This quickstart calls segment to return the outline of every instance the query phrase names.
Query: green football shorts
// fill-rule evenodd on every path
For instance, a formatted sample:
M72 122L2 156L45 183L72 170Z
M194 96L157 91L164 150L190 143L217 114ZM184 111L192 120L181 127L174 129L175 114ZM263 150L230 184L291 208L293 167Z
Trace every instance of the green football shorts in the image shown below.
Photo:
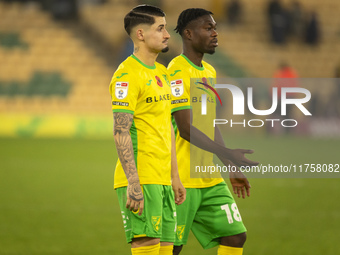
M167 186L154 184L144 184L146 185L141 185L144 197L144 210L140 217L137 212L133 212L126 208L127 195L126 195L127 187L116 188L123 221L126 238L129 244L133 238L144 237L160 238L161 242L175 242L176 220L176 208L174 200L174 194L171 186Z
M246 232L246 229L243 223L236 204L228 188L227 184L224 181L212 187L204 188L187 188L186 200L183 204L176 206L177 216L176 240L174 245L178 246L186 244L188 239L190 228L204 249L211 248L220 244L220 238L226 236L230 236Z

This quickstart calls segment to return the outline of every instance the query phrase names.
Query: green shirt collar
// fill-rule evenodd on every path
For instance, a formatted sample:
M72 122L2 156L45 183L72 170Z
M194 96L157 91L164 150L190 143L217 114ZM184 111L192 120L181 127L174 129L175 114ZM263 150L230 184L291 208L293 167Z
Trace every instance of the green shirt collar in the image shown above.
M200 67L196 65L191 61L183 54L180 55L187 60L192 66L198 70L203 71L205 69L202 63L202 67Z
M134 55L132 53L131 57L137 61L145 67L149 69L155 69L156 67L155 63L153 66L150 66L145 64Z

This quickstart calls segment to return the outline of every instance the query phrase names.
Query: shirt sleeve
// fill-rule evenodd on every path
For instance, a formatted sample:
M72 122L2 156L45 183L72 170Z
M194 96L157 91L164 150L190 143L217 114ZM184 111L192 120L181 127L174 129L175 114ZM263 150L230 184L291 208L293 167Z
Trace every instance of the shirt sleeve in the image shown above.
M170 77L171 78L170 82L171 90L171 113L173 113L180 110L187 109L191 109L190 102L190 79L189 75L184 75L183 71L177 72L172 68L168 71L176 74Z
M134 114L136 107L139 95L140 89L140 85L133 76L129 75L125 75L119 78L115 75L112 80L110 86L110 92L112 100L112 112L125 112L129 113Z

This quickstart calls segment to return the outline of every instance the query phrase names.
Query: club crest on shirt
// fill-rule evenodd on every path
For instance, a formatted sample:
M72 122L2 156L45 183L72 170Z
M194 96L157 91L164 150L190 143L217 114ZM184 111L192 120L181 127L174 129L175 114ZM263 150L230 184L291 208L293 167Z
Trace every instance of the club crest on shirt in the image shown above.
M130 83L126 82L116 82L115 91L115 95L117 99L123 99L127 96L128 92L128 84Z
M179 97L183 95L184 91L183 80L181 79L177 79L179 80L175 80L171 81L171 87L172 95L176 97Z
M177 229L176 233L177 231L177 236L179 240L182 240L183 238L185 227L185 225L179 225L178 224Z
M163 74L163 76L162 74L163 78L166 82L169 87L170 87L170 83L168 79L167 75Z
M160 228L161 222L161 216L152 216L151 219L152 224L155 231L158 232Z

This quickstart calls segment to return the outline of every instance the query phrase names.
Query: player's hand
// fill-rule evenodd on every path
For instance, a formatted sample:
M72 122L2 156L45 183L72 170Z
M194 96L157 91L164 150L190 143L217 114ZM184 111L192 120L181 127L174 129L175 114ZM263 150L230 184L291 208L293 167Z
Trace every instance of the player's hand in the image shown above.
M126 208L130 210L131 211L137 212L138 210L138 215L142 215L142 214L144 207L144 199L140 184L138 183L140 182L136 183L128 184L127 189L127 197Z
M185 201L186 197L186 190L181 182L179 177L175 177L177 178L172 178L172 188L174 192L175 196L175 203L178 205L182 204Z
M230 157L229 159L237 166L255 166L259 164L259 162L257 162L247 159L244 154L251 154L255 151L252 150L240 149L232 149L230 153Z
M235 171L237 172L231 172L229 173L229 177L233 190L234 194L235 194L240 198L242 194L242 196L243 200L246 196L246 193L249 198L250 194L250 190L251 186L248 180L245 175L241 172L239 171Z

